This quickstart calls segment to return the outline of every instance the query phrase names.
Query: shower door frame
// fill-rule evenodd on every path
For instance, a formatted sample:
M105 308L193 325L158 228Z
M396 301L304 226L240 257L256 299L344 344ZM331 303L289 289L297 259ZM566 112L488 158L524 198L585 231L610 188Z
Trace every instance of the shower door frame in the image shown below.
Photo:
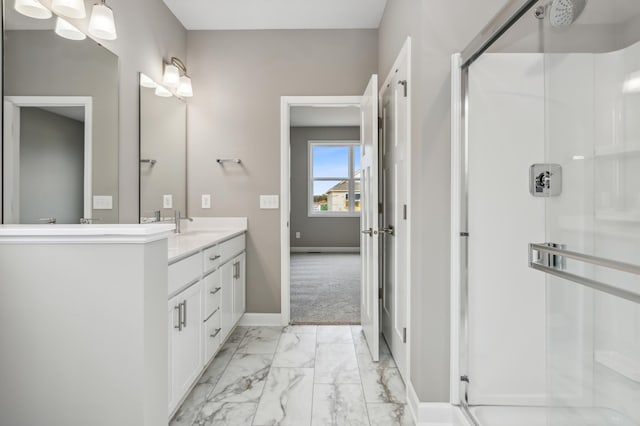
M469 87L469 67L477 59L521 18L537 4L540 0L510 0L469 44L462 52L452 56L452 144L451 148L452 188L451 206L452 210L451 235L451 364L450 400L452 404L459 405L470 424L478 426L478 423L470 412L468 402L468 363L469 341L468 329L469 323L469 275L468 240L470 236L468 230L469 217L468 204L469 170L468 165L469 129L468 125L469 113L468 91Z

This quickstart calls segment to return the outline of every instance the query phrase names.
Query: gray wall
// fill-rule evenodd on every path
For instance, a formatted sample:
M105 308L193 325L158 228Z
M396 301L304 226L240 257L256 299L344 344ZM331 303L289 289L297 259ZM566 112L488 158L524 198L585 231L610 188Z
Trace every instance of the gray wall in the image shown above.
M84 123L37 108L21 108L20 121L20 223L40 223L39 218L55 217L58 223L78 223L83 214L84 186Z
M92 217L102 219L103 223L118 223L118 61L116 56L89 40L81 42L73 41L62 38L49 31L18 30L5 32L5 76L4 94L8 96L91 96L93 101L92 164L92 191L94 195L112 195L114 209L95 211Z
M377 71L377 30L285 30L280 31L193 31L188 33L188 63L196 94L189 102L188 137L188 172L190 216L247 216L249 228L247 245L248 257L247 311L258 313L280 313L280 223L278 210L259 210L259 194L280 194L280 97L288 95L362 95L370 76ZM243 165L218 166L215 158L240 157ZM212 209L200 209L200 196L203 192L212 194Z
M412 36L412 155L412 203L409 214L413 216L411 310L410 327L411 355L410 378L420 401L439 402L449 401L450 269L450 114L450 58L452 54L461 51L507 1L487 0L480 2L472 0L433 1L415 0L388 0L379 31L379 71L381 82L385 79L407 36Z
M308 179L309 175L308 164L308 140L360 140L360 127L291 127L290 131L291 153L291 247L360 247L360 217L308 217ZM297 231L301 232L301 238L296 240L295 235Z

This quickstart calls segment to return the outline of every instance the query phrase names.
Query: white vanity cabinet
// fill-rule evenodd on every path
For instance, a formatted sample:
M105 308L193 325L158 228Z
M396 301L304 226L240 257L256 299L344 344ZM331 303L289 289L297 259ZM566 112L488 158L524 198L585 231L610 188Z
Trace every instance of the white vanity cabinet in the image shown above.
M177 236L177 242L190 247L190 251L181 254L169 262L169 300L167 313L169 320L169 414L172 415L233 330L244 313L246 304L245 255L245 233L234 233L229 237L207 242L200 239L197 244L188 245L189 236Z

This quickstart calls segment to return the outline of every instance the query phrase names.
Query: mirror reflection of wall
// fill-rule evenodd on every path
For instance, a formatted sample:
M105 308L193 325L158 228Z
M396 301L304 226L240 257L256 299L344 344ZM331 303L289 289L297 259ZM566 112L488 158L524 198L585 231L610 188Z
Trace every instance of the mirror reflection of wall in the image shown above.
M145 75L141 73L140 98L140 222L142 223L158 220L158 211L161 219L173 218L178 210L183 217L187 215L186 194L186 127L187 107L184 101L172 95L166 90L157 90L156 84Z
M4 61L4 135L18 135L12 147L3 149L3 223L40 223L39 219L55 218L57 223L79 223L80 218L93 218L102 223L118 223L118 57L92 40L70 40L54 34L55 16L47 20L32 19L14 12L12 3L5 2ZM67 109L76 109L76 116L82 117L82 127L89 124L91 131L84 133L83 144L77 143L75 150L70 147L75 143L67 138L63 117L69 120ZM54 186L67 191L56 194L53 190L53 177L62 176L61 170L65 169L63 160L78 165L66 170L67 183ZM47 165L47 169L28 164L20 168L21 162L31 162L35 157ZM89 105L89 123L85 122L83 110L85 104ZM34 126L19 125L16 116L31 122ZM60 127L52 133L46 129L56 121ZM34 115L49 116L49 120L31 120ZM29 171L38 170L47 176L35 176ZM21 138L28 135L32 140L27 143ZM79 162L85 155L89 156L83 163ZM69 211L60 210L65 205Z

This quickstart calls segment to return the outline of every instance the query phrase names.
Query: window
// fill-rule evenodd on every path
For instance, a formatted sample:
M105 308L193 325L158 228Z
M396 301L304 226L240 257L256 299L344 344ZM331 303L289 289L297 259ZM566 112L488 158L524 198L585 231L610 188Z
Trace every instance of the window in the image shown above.
M309 141L309 216L359 216L360 208L360 141Z

